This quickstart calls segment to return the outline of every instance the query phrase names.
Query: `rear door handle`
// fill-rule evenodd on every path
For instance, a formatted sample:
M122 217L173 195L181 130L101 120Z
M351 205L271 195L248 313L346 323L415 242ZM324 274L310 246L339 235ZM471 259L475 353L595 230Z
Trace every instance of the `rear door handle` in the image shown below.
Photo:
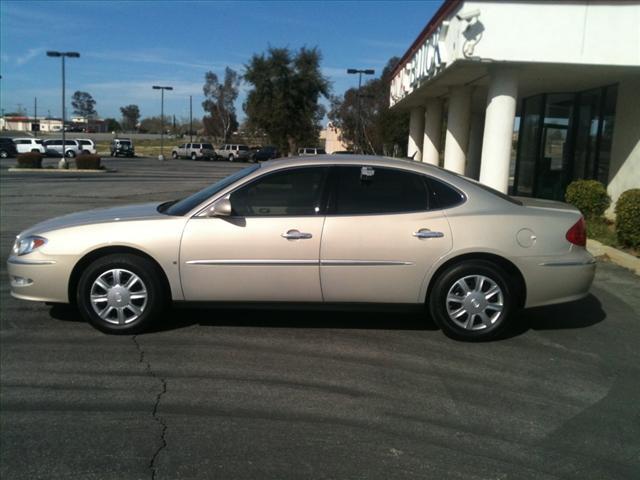
M413 236L419 238L419 239L438 238L444 237L444 233L436 231L432 231L428 229L424 228L413 233Z
M309 233L301 232L297 230L293 229L294 230L289 230L285 233L281 234L281 237L290 240L307 239L311 239L313 234Z

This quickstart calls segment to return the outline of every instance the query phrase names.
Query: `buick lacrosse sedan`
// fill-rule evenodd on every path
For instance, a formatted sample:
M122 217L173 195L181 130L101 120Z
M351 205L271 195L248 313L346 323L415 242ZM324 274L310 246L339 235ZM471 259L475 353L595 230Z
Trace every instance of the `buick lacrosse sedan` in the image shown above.
M343 304L388 304L420 306L450 336L469 340L494 337L511 321L517 321L518 309L580 299L588 293L595 271L594 259L585 249L585 224L578 210L564 203L509 197L468 179L424 163L354 155L348 157L316 156L254 164L186 198L159 204L152 203L77 213L45 221L19 234L8 262L12 296L25 300L75 304L88 322L107 333L135 333L149 326L169 302L207 302Z

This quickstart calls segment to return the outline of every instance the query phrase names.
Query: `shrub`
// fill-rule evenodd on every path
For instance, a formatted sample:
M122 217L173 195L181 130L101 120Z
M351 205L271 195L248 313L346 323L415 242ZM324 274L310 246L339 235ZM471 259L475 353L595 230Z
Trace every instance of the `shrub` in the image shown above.
M78 169L82 169L97 170L101 168L101 158L99 155L87 154L81 154L76 157L76 165Z
M601 217L605 211L609 206L611 201L608 195L605 187L602 183L595 180L576 180L568 185L565 196L565 200L569 203L573 205L581 211L585 218L590 219Z
M617 236L620 243L626 246L634 248L640 248L640 188L628 190L621 194L615 206Z
M42 154L34 152L29 152L27 153L19 154L17 157L17 168L42 168Z

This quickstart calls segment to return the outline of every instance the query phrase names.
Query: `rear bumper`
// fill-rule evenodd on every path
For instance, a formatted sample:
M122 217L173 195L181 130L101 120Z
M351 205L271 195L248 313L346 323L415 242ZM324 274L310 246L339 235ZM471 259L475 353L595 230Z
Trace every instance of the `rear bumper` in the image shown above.
M595 275L596 261L586 250L582 249L567 256L559 257L533 257L519 259L518 265L525 279L527 291L526 308L567 302L583 298L588 294Z

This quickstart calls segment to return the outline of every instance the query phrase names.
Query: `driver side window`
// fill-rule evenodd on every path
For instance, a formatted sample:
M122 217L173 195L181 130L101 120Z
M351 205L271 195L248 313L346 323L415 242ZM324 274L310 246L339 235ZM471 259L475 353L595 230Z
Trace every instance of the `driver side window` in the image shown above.
M232 193L230 199L234 215L239 216L305 216L316 215L321 212L321 201L322 191L327 171L326 167L306 167L269 174Z

